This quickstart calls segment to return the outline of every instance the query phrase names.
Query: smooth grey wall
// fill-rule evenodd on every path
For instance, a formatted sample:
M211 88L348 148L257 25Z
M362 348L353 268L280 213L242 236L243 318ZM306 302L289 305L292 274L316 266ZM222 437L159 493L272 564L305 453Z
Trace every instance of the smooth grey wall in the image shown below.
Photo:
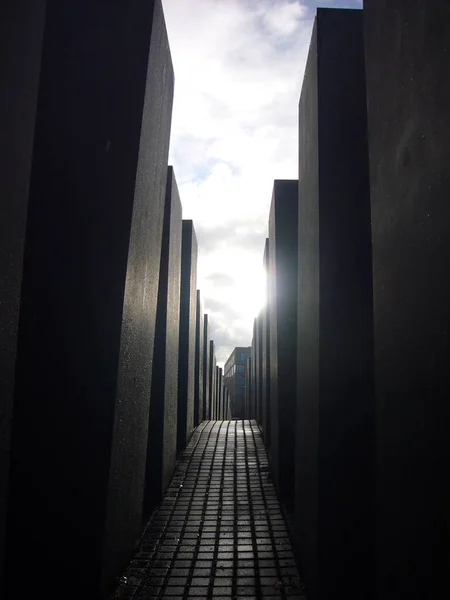
M256 343L257 320L255 317L253 324L252 347L251 353L252 367L251 374L252 372L252 390L250 408L250 414L249 419L256 419L256 400L257 392L256 369L256 357L257 359L256 348L257 348Z
M255 418L258 424L261 425L263 385L264 387L263 370L262 347L263 315L264 316L261 310L256 320L256 386L255 409Z
M255 395L254 418L258 424L260 424L259 419L260 403L261 399L262 381L262 372L261 365L262 367L261 356L260 323L261 319L261 310L256 319L255 332Z
M226 419L225 418L225 399L223 381L223 369L219 368L219 407L220 414L219 418L222 420Z
M210 328L208 316L207 314L204 315L203 338L203 419L210 419L210 395L209 389L210 367L210 362L211 358L210 351Z
M374 501L375 493L374 458L373 340L372 269L363 27L363 12L358 10L318 9L307 64L299 108L299 184L298 297L298 368L296 480L296 536L309 597L327 599L343 588L347 598L373 598L375 566L374 545Z
M174 470L176 461L178 389L179 314L180 310L182 224L182 208L173 167L169 166L167 176L160 267L154 353L152 369L152 380L147 449L146 478L144 505L145 516L148 517L156 506L162 499Z
M203 302L202 302L200 290L197 290L196 311L195 349L195 367L194 400L194 426L197 426L203 419L203 369L204 359L203 355L204 337L204 325Z
M19 326L8 504L6 598L13 598L34 593L36 583L52 563L52 587L64 582L65 596L80 597L88 588L93 597L107 591L128 560L141 533L148 417L161 240L173 91L173 74L161 3L139 0L130 7L118 2L104 7L85 2L47 2L28 205ZM33 558L23 579L23 539L33 548ZM30 497L36 519L24 519L30 511ZM76 568L82 556L83 568Z
M270 243L267 237L265 244L263 262L264 270L266 274L266 305L262 311L262 378L263 382L262 391L262 409L261 422L264 439L268 452L270 452L271 437L270 396L270 334L269 319L268 300L270 292L269 275L269 253Z
M219 368L216 363L215 366L215 390L214 405L214 409L215 419L220 420L221 416L220 415L220 385Z
M374 283L375 363L377 466L377 599L445 598L450 596L450 433L450 277L450 4L446 0L402 2L398 0L365 0L365 22L370 162Z
M210 366L209 389L209 393L210 419L216 419L215 408L215 372L216 366L215 347L214 340L210 340Z
M28 198L32 156L46 1L5 0L0 9L0 85L2 92L0 96L0 193L1 200L0 217L0 442L0 596L2 591L4 556L6 506L11 428L15 375L18 327Z
M195 368L196 328L197 273L197 241L194 226L192 220L182 220L182 256L181 279L180 318L179 351L178 395L177 453L180 454L186 446L192 434L194 427Z
M245 365L245 400L243 416L244 419L249 419L251 412L251 397L252 389L251 385L252 381L251 362L251 355L247 357Z
M263 339L261 339L262 355L262 399L267 395L267 376L269 375L270 389L270 439L269 454L274 481L281 502L289 514L293 513L295 501L294 483L295 457L296 380L297 376L297 305L298 255L298 182L294 180L275 180L269 217L268 271L267 278L269 293L267 306L270 346L269 374L265 370L264 359L266 355ZM262 422L264 426L266 409L263 400L261 410ZM261 317L263 338L266 315L262 313Z

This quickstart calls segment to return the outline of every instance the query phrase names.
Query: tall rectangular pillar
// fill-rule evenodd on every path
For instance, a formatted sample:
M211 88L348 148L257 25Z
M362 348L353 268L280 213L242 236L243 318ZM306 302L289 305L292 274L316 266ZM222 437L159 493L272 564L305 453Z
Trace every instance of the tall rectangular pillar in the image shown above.
M244 399L241 416L244 419L246 419L249 412L249 388L247 376L247 363L246 361L245 369L245 373L244 394Z
M217 417L220 421L223 418L222 413L221 399L222 401L221 386L220 367L217 367Z
M224 419L228 421L231 417L230 410L230 393L228 389L224 387L224 395L225 399L224 404L225 408Z
M63 585L67 597L82 597L87 591L94 598L107 591L128 560L141 533L153 351L173 88L173 74L161 3L157 2L109 3L101 9L93 2L46 2L46 7L30 180L27 211L13 409L6 548L6 599L20 598L35 594L36 583L52 564L51 593ZM33 557L23 578L23 539L33 548ZM22 148L27 162L29 137ZM30 513L30 501L35 519L23 518ZM29 88L32 101L35 72ZM41 14L35 23L38 33Z
M216 364L215 369L215 383L214 406L214 411L215 419L220 420L220 390L219 386L220 382L219 373L219 368Z
M222 368L219 368L219 409L220 419L224 421L225 415L225 406L224 402L225 398L224 394L223 377L223 372Z
M266 304L262 311L262 376L263 380L262 395L262 428L264 440L266 445L266 449L270 452L271 438L270 394L271 379L270 374L270 325L268 304L270 291L269 278L269 252L270 244L269 239L266 239L264 253L263 264L266 277Z
M195 372L194 395L194 426L196 427L203 419L203 367L204 359L203 355L204 337L204 325L203 302L202 302L200 290L197 290L196 313L195 351Z
M197 272L197 241L194 226L192 220L182 220L182 229L181 289L180 308L179 353L178 388L178 414L177 437L177 453L180 454L186 446L191 436L194 426L195 369L196 330Z
M270 447L269 454L274 482L281 502L290 516L294 511L295 490L293 473L295 469L295 428L296 406L297 350L297 291L298 269L298 182L294 180L275 180L269 217L269 257L264 257L268 264L267 283L269 290L267 309L261 316L263 335L264 331L265 312L268 313L270 344L270 373L265 373L264 362L265 352L263 340L261 340L262 354L262 371L265 375L262 384L262 398L266 395L264 391L267 387L267 376L270 376ZM262 401L261 412L261 425L265 428L265 407Z
M204 314L203 337L203 419L207 420L211 418L210 413L209 389L210 367L210 329L208 315Z
M363 27L363 12L356 10L319 9L314 27L299 106L299 136L298 359L296 503L297 539L305 578L311 598L330 599L339 589L345 589L346 598L374 598L374 423L373 368L372 268Z
M256 341L255 339L256 349L255 351L256 355L256 391L255 398L254 417L259 425L261 425L262 403L262 390L265 382L263 374L262 365L262 325L263 311L260 312L256 320Z
M144 500L144 508L145 516L149 516L157 504L161 501L176 464L177 427L179 327L181 272L182 209L173 168L168 167L159 276L158 298L154 350L147 449L146 478Z
M377 471L377 599L445 598L450 596L449 558L450 554L450 401L450 290L449 267L450 243L450 80L450 4L445 0L428 2L389 0L365 0L365 21L373 254Z
M223 419L226 420L228 419L228 392L225 386L223 388L223 398L224 414Z
M250 419L255 419L256 415L256 405L257 385L256 374L257 370L256 368L257 360L256 362L257 354L256 334L257 326L257 318L255 318L253 325L252 348L251 354L252 366L251 372L252 374L252 391L250 407Z
M251 394L252 390L251 385L251 379L252 375L251 370L251 360L252 362L251 355L247 357L245 365L245 400L243 418L245 419L249 419L250 412Z
M214 340L210 340L210 366L209 389L209 393L210 419L216 419L215 406L215 376L216 366L215 347Z
M43 36L45 20L45 2L36 2L29 0L6 0L2 5L0 23L1 46L0 51L1 94L0 109L0 187L1 207L0 232L0 389L0 597L2 592L6 514L6 505L15 375L24 247L30 178Z
M217 410L217 418L221 420L222 420L222 415L221 398L222 400L220 385L220 367L217 367L217 404L216 402Z

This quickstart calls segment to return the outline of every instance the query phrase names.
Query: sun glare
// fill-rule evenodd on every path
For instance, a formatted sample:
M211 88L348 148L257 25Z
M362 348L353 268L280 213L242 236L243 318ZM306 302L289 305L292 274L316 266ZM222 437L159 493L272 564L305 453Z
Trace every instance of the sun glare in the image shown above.
M242 313L242 319L248 320L252 322L259 312L265 303L265 275L262 266L258 268L248 269L243 265L242 269L236 275L235 283L232 288L232 295L231 302L233 306Z
M212 320L229 315L227 326L234 329L238 324L242 325L250 337L254 319L265 304L266 300L265 294L266 278L259 255L251 253L243 252L241 248L230 248L228 252L206 256L199 255L199 286L205 299L205 309L211 313Z

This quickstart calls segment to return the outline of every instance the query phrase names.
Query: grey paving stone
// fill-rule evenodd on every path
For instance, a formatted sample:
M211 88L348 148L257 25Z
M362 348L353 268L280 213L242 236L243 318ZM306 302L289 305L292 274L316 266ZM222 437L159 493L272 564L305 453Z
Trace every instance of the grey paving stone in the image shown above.
M203 421L195 431L187 448L181 456L162 506L150 522L133 560L125 572L133 575L128 589L123 585L118 591L133 595L113 597L145 600L169 598L236 598L240 599L301 598L303 588L294 559L284 520L271 482L267 477L267 459L260 432L254 421Z

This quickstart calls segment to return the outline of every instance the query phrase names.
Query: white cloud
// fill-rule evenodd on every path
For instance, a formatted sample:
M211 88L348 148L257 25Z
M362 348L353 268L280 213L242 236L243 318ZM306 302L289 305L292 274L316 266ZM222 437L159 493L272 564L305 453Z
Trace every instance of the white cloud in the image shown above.
M295 33L299 25L299 21L307 15L307 7L296 2L290 2L279 5L280 4L275 3L267 9L263 11L263 21L269 31L273 34L284 37L290 36Z
M224 362L234 346L251 344L253 320L263 299L263 281L262 262L273 179L297 178L297 120L298 102L312 26L312 12L307 10L305 2L294 0L163 0L164 9L175 72L175 91L170 160L174 167L183 206L183 217L194 219L199 245L198 286L201 290L210 319L219 365ZM223 282L210 277L221 273Z

